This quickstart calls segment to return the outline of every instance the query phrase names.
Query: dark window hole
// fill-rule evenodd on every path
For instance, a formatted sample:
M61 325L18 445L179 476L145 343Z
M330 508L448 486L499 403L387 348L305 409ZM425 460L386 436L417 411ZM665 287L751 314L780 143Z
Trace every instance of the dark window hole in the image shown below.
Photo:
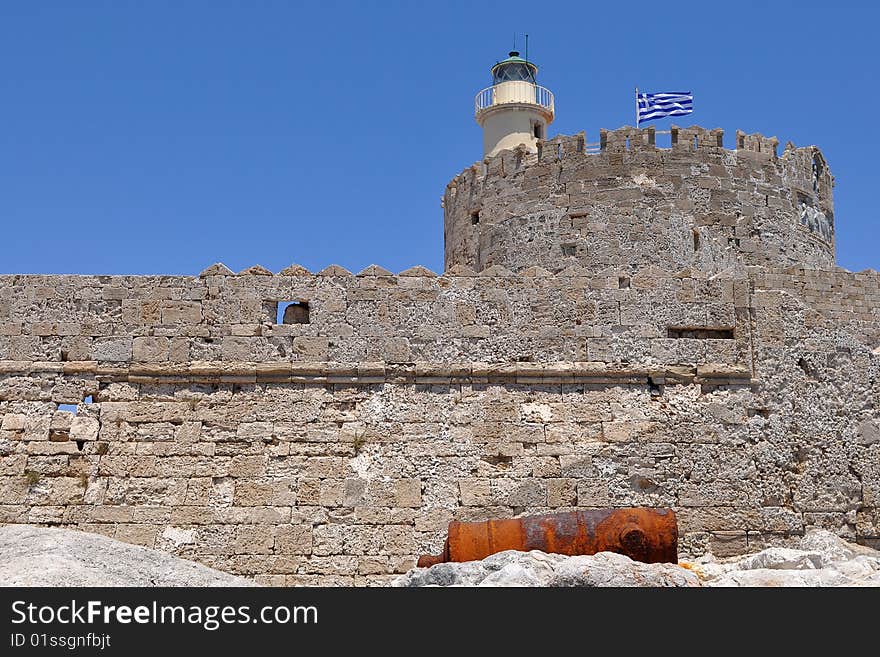
M478 210L471 212L470 217L472 225L476 225L479 223L480 219L480 212L481 211Z
M815 380L817 372L812 366L805 358L801 357L798 361L797 364L807 376L809 378Z
M276 322L278 324L306 324L310 323L309 305L307 301L294 300L296 301L283 301L278 303Z
M679 339L685 338L698 339L734 339L734 329L726 327L668 327L667 332L667 337Z

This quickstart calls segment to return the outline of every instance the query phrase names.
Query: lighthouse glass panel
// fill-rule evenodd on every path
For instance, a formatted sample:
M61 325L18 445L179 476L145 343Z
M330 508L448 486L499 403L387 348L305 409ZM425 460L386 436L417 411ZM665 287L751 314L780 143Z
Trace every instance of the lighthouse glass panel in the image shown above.
M495 69L493 76L493 84L497 84L509 81L526 81L535 84L535 77L532 68L525 64L521 63L512 63L499 66Z

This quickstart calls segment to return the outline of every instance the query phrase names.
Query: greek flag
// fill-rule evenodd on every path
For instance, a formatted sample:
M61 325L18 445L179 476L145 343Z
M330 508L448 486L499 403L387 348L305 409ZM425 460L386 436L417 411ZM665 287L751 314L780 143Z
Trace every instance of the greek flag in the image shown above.
M690 114L693 110L693 93L689 92L683 92L637 93L637 123L659 118Z

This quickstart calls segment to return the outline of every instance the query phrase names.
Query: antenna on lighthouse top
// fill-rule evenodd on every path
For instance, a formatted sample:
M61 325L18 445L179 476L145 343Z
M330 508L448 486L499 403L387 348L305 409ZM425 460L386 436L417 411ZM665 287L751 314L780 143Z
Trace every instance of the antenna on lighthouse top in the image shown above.
M529 60L528 53L528 34L525 34L525 59L528 63Z

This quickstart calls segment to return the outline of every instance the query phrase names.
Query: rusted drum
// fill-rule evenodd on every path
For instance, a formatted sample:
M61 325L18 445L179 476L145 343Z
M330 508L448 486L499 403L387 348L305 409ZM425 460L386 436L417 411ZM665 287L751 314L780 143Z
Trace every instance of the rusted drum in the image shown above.
M450 522L448 528L448 534L443 553L437 556L423 555L417 563L422 568L438 563L480 560L492 554L506 550L536 550L567 555L586 555L604 551L616 552L646 563L677 562L677 523L675 513L670 509L623 508L590 510L474 522Z

